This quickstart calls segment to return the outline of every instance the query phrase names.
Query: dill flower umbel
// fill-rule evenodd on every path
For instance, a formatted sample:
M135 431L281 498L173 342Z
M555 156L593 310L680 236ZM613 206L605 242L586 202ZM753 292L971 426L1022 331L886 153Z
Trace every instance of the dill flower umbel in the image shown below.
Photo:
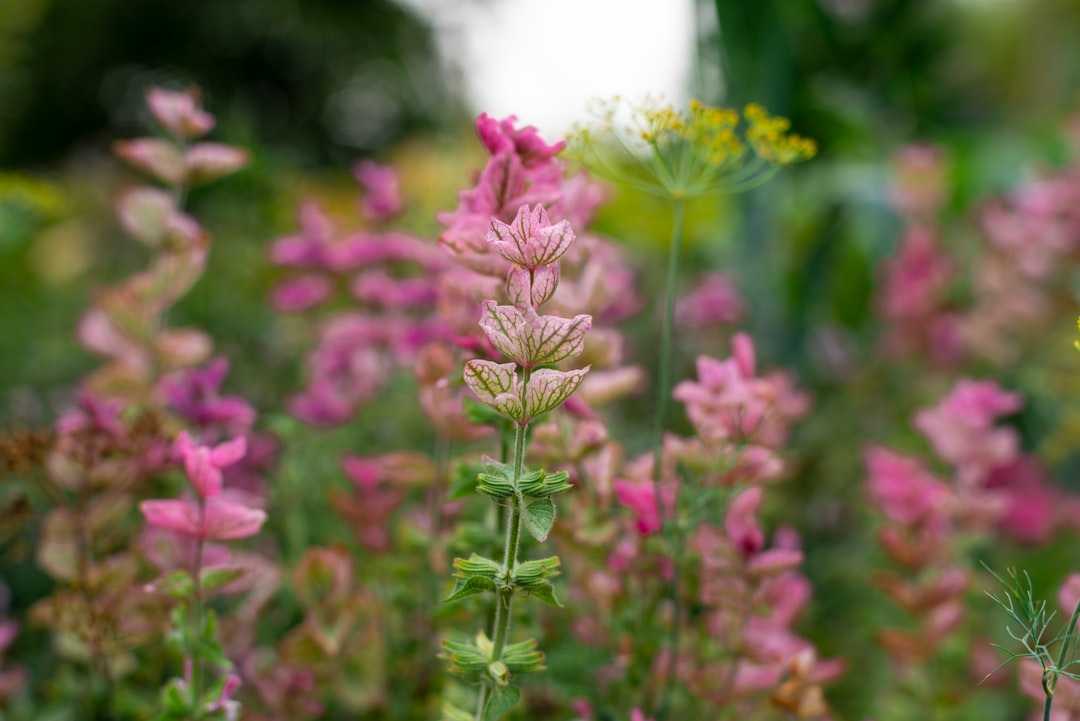
M750 104L740 113L734 109L709 107L694 99L683 113L670 104L651 99L636 103L625 103L617 97L594 107L595 125L577 127L571 132L565 154L580 162L595 174L608 180L660 196L682 199L712 194L739 192L767 181L780 167L811 158L816 152L816 144L811 140L789 132L790 124L786 118L772 116L760 105Z

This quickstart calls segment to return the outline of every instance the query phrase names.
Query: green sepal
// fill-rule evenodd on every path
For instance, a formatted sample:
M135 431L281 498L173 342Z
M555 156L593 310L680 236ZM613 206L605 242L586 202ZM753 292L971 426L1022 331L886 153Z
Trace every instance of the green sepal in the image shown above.
M512 709L520 702L521 692L517 687L510 685L502 685L492 684L491 693L483 717L484 721L496 721Z
M547 669L543 664L545 658L544 654L536 649L537 643L535 639L528 640L505 646L503 652L501 660L512 673L520 673L539 672Z
M467 596L486 591L496 592L496 578L501 572L501 566L496 561L473 553L468 559L456 558L453 564L456 572L454 576L456 580L454 588L451 593L443 602L454 601Z
M519 564L512 575L512 582L515 587L523 589L530 589L547 583L547 579L559 575L557 569L560 564L560 560L556 555L547 558L528 561Z
M525 526L528 531L537 541L542 543L546 540L556 518L556 509L554 503L548 498L540 498L525 506L522 513Z
M523 476L519 483L518 488L522 495L540 498L544 498L563 493L569 491L573 486L567 482L569 475L565 470L550 474L538 469Z
M488 461L483 464L483 470L478 474L477 479L476 491L497 498L509 498L515 496L515 489L513 475L513 467L496 461Z
M499 686L504 686L508 685L510 677L510 671L506 664L500 660L490 662L487 667L487 676Z
M444 652L441 657L449 661L451 673L465 673L483 671L489 665L490 660L486 654L474 645L470 643L461 643L450 641L443 641L442 645Z

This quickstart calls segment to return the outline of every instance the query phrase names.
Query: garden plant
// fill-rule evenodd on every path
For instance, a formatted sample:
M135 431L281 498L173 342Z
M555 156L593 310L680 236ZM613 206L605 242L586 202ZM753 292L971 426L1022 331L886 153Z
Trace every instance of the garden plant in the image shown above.
M1065 117L1057 133L1061 161L998 192L961 197L948 148L915 139L892 156L882 184L889 241L868 271L871 329L823 321L796 357L755 325L761 299L752 255L717 251L742 208L788 217L829 152L756 102L734 109L651 98L600 101L566 139L545 137L524 119L479 114L466 141L469 171L455 167L456 203L408 153L356 160L349 181L278 186L256 252L238 256L228 234L254 217L213 199L268 192L252 178L270 172L268 157L230 142L196 86L145 87L146 136L115 141L107 190L116 220L103 221L125 260L87 296L68 326L86 361L62 392L26 412L13 391L0 404L0 721L412 720L711 721L718 719L1080 719L1080 556L1080 495L1070 482L1080 387L1074 339L1080 252L1080 122ZM58 183L14 173L0 176L0 222L22 248L44 243L77 205ZM258 298L235 280L238 267L257 276ZM800 225L776 222L769 231L799 236Z

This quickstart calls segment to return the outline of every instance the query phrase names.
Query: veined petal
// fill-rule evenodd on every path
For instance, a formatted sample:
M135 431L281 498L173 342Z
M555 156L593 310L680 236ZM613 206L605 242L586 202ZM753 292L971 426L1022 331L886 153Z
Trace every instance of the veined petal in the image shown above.
M514 363L499 364L484 360L471 360L466 363L464 371L464 381L482 402L492 407L503 415L516 421L522 421L525 416L521 398L520 387Z
M532 270L541 266L554 264L564 253L576 237L567 220L551 225L544 207L538 203L532 210L528 205L521 206L513 222L508 224L492 217L491 228L484 238L493 251L512 263Z
M526 386L524 397L524 410L525 420L531 420L555 408L567 399L578 387L589 370L589 366L585 368L566 372L549 369L541 369L533 372Z
M567 319L556 316L539 316L534 320L527 320L522 340L527 361L521 365L535 366L552 364L567 358L580 354L583 350L585 333L591 328L591 315L578 315L571 319Z

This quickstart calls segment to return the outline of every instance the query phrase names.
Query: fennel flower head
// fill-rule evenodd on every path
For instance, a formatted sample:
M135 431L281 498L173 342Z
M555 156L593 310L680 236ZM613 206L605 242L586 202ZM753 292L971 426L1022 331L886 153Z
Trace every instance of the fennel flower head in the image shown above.
M735 109L709 107L694 99L684 113L668 103L653 99L628 104L617 96L613 100L598 102L592 111L596 121L591 125L575 127L571 132L564 155L579 162L596 175L610 181L659 196L683 199L713 194L741 192L765 182L783 166L811 158L816 152L816 144L811 140L789 132L790 124L786 118L772 116L760 105L750 104L740 113Z

